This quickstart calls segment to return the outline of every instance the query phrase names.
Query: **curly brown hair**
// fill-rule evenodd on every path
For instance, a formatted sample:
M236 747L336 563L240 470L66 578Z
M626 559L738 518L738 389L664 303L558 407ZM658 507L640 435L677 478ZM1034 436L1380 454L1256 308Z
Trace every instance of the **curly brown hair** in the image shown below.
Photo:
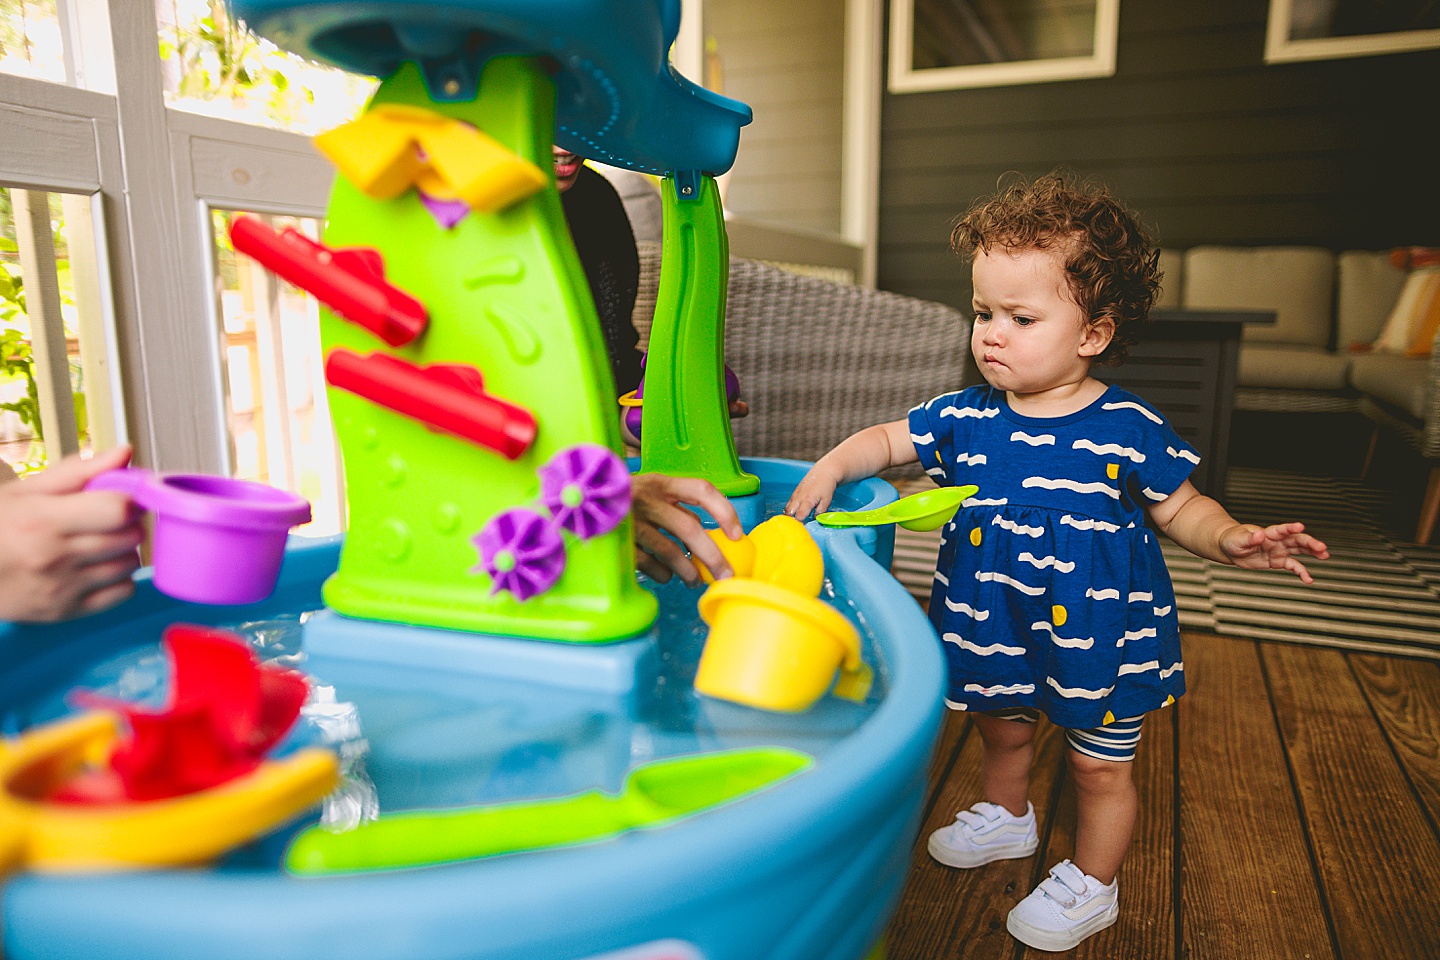
M958 220L950 238L953 250L965 260L972 260L978 250L988 253L993 248L1054 248L1062 250L1070 291L1091 325L1111 320L1114 326L1112 341L1094 362L1105 365L1122 364L1134 339L1126 325L1146 320L1156 298L1161 277L1158 247L1137 217L1096 181L1079 182L1069 171L1058 170L1027 182L1016 173L1002 176L996 196L976 202Z

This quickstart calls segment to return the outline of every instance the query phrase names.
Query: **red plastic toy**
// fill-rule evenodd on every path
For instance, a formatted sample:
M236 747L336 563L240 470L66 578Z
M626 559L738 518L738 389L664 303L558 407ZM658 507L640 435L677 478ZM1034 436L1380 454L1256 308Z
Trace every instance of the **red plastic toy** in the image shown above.
M371 331L392 347L407 344L423 333L428 323L428 313L420 301L384 279L384 266L380 253L368 248L334 249L314 241L290 227L278 232L252 217L241 216L232 221L230 235L235 249L252 257L271 272L310 293L341 316Z
M422 368L403 359L379 352L365 357L337 347L326 357L327 382L440 431L447 432L495 451L514 461L533 443L537 430L536 420L530 411L485 392L480 371L470 366L458 364L434 364Z
M81 690L73 697L79 706L114 711L127 719L131 735L113 751L107 766L90 770L60 786L48 799L60 803L100 804L163 799L207 789L253 771L295 722L307 697L309 685L302 673L262 664L243 640L223 630L176 624L165 630L162 643L172 666L168 705L157 711Z

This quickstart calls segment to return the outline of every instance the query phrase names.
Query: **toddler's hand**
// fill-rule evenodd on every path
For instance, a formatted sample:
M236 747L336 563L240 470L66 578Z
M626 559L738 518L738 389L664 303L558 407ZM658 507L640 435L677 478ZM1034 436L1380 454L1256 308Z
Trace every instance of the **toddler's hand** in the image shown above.
M1303 554L1323 560L1329 557L1328 549L1324 543L1305 533L1303 523L1293 522L1263 527L1251 524L1238 524L1226 531L1220 541L1221 550L1239 567L1250 569L1280 569L1292 571L1307 585L1314 582L1305 565L1295 558L1295 554Z
M817 463L806 475L792 493L785 508L785 513L804 522L811 514L825 511L830 504L837 485L837 480Z

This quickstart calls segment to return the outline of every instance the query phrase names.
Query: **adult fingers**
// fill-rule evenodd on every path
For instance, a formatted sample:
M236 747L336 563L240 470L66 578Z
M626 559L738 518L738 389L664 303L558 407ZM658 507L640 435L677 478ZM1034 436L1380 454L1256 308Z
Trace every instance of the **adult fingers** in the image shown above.
M668 583L672 576L670 569L650 555L637 544L635 548L635 562L638 570L660 583Z
M122 446L96 454L87 460L75 454L66 457L25 481L27 493L65 494L79 492L89 480L101 473L124 466L128 463L131 455L131 447Z
M145 532L141 524L135 523L112 532L82 534L70 537L67 541L68 550L78 567L101 563L133 554L144 538Z
M138 520L139 508L128 495L114 491L95 491L69 494L52 500L57 509L59 529L69 536L120 533L140 527Z
M739 540L744 534L743 527L733 506L727 497L708 481L697 478L683 478L677 483L681 501L704 509L731 540Z
M648 554L677 574L688 584L693 585L700 581L698 571L680 546L654 527L637 523L635 538L637 544Z
M110 584L86 594L77 605L76 614L83 615L97 613L115 606L132 596L135 588L132 580L127 577L122 581Z

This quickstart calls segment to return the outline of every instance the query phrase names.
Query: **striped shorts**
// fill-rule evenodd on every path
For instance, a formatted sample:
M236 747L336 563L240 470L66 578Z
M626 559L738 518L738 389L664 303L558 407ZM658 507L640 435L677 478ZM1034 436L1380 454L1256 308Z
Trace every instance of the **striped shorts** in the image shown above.
M1066 728L1066 740L1070 747L1080 753L1099 759L1117 762L1128 762L1134 760L1141 736L1141 728L1144 715L1120 719L1102 727L1084 730ZM1040 712L1032 708L1019 707L1011 709L990 712L986 715L1001 719L1032 723L1038 722Z

